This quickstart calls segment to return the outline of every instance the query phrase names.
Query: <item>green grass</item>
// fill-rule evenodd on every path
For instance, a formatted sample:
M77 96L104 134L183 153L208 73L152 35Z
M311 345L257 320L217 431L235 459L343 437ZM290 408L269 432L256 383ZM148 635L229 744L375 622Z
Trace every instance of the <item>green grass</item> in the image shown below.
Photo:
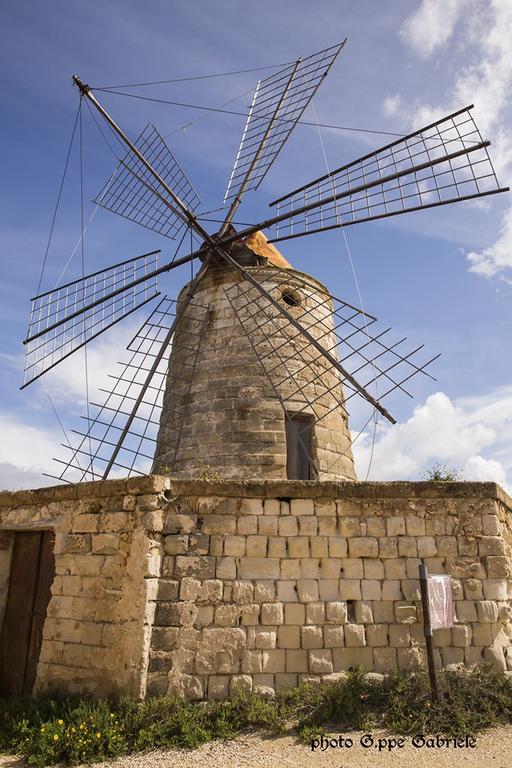
M346 679L332 686L308 685L282 692L272 700L256 694L239 694L227 701L194 703L162 697L141 702L125 699L96 700L86 697L64 697L54 693L32 699L0 700L0 752L23 755L28 765L41 766L94 762L125 754L159 748L194 748L213 739L231 739L241 732L256 731L269 734L294 732L299 740L306 743L323 733L380 727L397 734L437 733L452 737L474 735L486 728L512 722L512 681L502 674L484 666L464 671L442 673L439 677L441 695L439 703L432 705L427 675L396 674L384 685L366 677L361 669L349 673Z

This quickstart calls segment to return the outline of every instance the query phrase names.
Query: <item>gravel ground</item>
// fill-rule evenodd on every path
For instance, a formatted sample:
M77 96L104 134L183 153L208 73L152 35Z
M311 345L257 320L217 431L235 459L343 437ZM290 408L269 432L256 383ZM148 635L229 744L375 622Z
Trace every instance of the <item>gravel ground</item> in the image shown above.
M298 745L293 737L265 738L258 736L241 737L231 742L212 742L192 751L171 750L159 751L122 758L114 762L95 764L94 768L353 768L377 767L382 768L457 768L510 768L512 752L512 726L494 729L477 737L475 748L417 747L412 746L410 737L405 739L405 746L388 751L385 746L381 752L376 746L365 748L358 743L364 733L344 733L342 737L352 739L354 743L350 748L330 748L324 751L317 750L313 752L309 746ZM22 763L15 758L0 757L0 768L21 768ZM379 738L391 738L382 732L372 732L375 745Z

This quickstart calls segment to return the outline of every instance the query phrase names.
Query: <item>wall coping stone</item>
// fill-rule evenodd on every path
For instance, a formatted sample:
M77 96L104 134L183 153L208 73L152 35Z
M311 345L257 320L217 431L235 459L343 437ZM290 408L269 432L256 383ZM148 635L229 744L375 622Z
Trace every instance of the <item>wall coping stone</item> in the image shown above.
M464 499L489 498L496 499L512 510L512 499L501 486L494 482L394 481L352 481L336 482L332 481L228 480L173 479L163 475L147 475L124 479L95 481L80 484L51 486L37 489L10 491L0 491L0 507L27 506L51 502L110 496L136 495L167 492L168 498L189 496L212 497L306 499L441 499Z

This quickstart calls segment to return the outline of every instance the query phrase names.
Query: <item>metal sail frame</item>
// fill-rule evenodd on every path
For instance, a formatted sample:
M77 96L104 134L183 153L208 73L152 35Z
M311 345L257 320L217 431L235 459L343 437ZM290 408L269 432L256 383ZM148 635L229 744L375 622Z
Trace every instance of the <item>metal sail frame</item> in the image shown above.
M469 157L469 153L488 148L489 142L479 142L471 147L439 157L429 158L427 162L401 169L396 169L394 174L389 174L363 183L354 188L337 189L335 183L338 173L346 171L347 165L328 175L328 183L331 187L332 194L309 202L244 229L237 233L225 235L230 219L229 213L218 235L212 236L203 228L198 219L175 191L145 157L136 145L132 143L97 100L90 88L74 75L73 80L81 92L102 116L112 130L128 148L128 155L133 156L145 172L144 184L169 211L171 215L188 225L192 231L203 240L203 246L187 256L154 269L147 274L111 291L71 314L77 318L98 303L105 303L164 272L200 256L206 257L205 263L189 288L179 311L185 311L193 296L199 282L212 262L227 265L239 272L242 278L280 315L297 331L340 376L345 386L353 390L352 394L359 394L392 423L396 422L378 400L374 398L336 358L331 350L327 349L276 300L272 297L252 274L230 256L230 246L235 242L257 231L291 220L299 215L307 216L309 212L330 205L337 206L339 200L361 192L368 196L368 190L374 187L384 186L391 181L413 174L414 178L423 170L448 161L451 169L454 159L461 156ZM145 393L151 386L151 380L168 347L179 319L178 312L142 385L134 406L122 431L103 475L105 478L116 463L117 456L130 429L138 407L144 400ZM322 177L274 202L281 203L299 192L303 192L306 200L309 188L321 188L327 177ZM459 195L456 199L466 199L509 190L498 186L496 174L491 170L497 188L466 196ZM71 316L65 314L52 324L52 331L71 320ZM269 134L266 130L254 157L263 149ZM378 154L379 150L358 161L354 161L354 165ZM317 229L300 233L305 234L333 227L323 226ZM232 204L241 202L243 189ZM140 174L132 172L132 176L140 182ZM455 116L451 115L432 125L436 125ZM343 226L346 222L337 220L336 226ZM387 212L382 215L395 215L397 211ZM434 203L441 205L455 199ZM397 385L394 381L392 389L402 384L405 379ZM426 129L421 129L410 136L419 134ZM417 207L432 207L430 203ZM386 376L388 371L382 371L380 375ZM279 120L276 110L273 117ZM416 371L423 370L427 363ZM123 166L129 166L125 159ZM375 216L369 218L380 218L384 216ZM386 347L389 352L394 347ZM392 145L398 144L403 140L399 140ZM344 46L343 42L337 52Z

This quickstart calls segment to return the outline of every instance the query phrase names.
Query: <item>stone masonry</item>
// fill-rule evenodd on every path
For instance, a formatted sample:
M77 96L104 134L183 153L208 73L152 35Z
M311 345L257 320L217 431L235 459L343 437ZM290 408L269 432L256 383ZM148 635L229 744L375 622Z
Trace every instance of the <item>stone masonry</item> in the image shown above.
M67 691L86 690L100 696L114 691L135 696L178 693L193 698L223 698L238 687L271 691L309 680L329 682L356 664L383 674L396 668L411 670L426 666L417 566L423 561L432 573L449 573L453 578L456 619L454 628L433 633L438 667L489 661L502 670L512 670L512 552L511 499L494 483L355 483L280 481L189 481L150 476L137 478L0 494L0 615L8 584L9 541L13 530L54 529L56 570L43 638L35 688L56 685Z

